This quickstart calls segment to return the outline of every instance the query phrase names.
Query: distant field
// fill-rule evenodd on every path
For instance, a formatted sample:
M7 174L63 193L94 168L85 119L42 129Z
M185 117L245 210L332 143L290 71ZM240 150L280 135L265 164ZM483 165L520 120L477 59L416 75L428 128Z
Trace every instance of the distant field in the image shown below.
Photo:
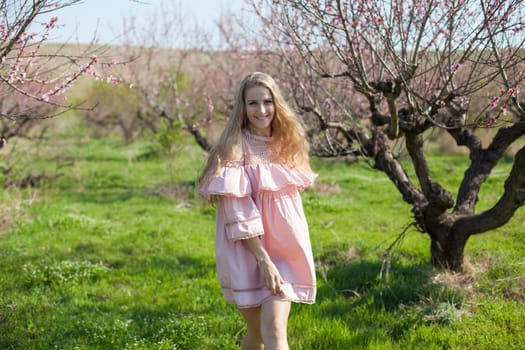
M41 146L12 142L9 147L18 147L20 172L60 174L56 179L30 190L0 190L0 349L236 349L246 329L236 309L225 303L215 276L214 255L214 208L203 204L196 194L194 181L203 160L203 152L188 139L175 159L168 161L154 143L144 140L125 146L118 135L96 139L91 130L71 116L54 120L54 134ZM318 299L315 305L293 305L289 331L291 349L525 349L525 209L521 208L507 226L472 238L466 248L466 271L462 274L451 274L429 267L429 238L410 227L387 261L384 252L411 222L410 209L386 177L365 164L313 159L313 166L319 176L317 185L303 194L317 266ZM447 155L436 153L430 159L433 175L454 193L468 161L461 155ZM480 193L480 209L486 209L497 200L511 164L503 162Z

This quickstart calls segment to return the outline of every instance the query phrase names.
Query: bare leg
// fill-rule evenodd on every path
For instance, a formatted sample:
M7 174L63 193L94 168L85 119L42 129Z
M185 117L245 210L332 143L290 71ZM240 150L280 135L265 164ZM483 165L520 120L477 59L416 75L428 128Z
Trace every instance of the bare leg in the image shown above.
M291 306L291 302L276 297L264 303L261 307L261 334L266 350L288 350L287 331L288 318Z
M263 349L263 341L261 335L261 307L256 307L252 308L238 308L246 321L247 325L247 332L242 342L241 347L242 350L259 350Z

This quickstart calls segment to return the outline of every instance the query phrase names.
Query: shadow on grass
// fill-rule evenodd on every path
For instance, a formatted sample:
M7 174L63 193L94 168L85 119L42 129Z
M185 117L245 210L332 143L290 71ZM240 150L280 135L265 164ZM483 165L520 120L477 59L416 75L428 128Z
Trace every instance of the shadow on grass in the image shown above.
M404 266L393 266L388 275L380 278L381 262L372 262L364 260L349 263L344 266L329 268L325 274L326 278L325 285L319 291L320 298L329 297L337 294L342 295L350 300L356 299L367 302L371 307L389 310L398 309L400 305L410 304L419 300L423 292L427 292L438 287L431 283L432 269L429 265L424 263ZM371 304L368 299L373 300Z
M350 336L344 332L330 334L329 346L349 348L366 348L379 339L391 344L396 342L422 323L447 324L457 315L456 310L464 300L461 291L432 282L437 271L425 262L404 265L393 263L388 275L380 277L382 266L381 261L368 261L364 259L337 263L332 260L328 266L324 265L325 261L320 261L318 275L324 282L318 289L317 306L315 312L316 316L329 322L340 325L354 335ZM326 348L326 343L309 344L307 348ZM327 255L337 256L338 252L332 252ZM317 337L316 340L324 337Z

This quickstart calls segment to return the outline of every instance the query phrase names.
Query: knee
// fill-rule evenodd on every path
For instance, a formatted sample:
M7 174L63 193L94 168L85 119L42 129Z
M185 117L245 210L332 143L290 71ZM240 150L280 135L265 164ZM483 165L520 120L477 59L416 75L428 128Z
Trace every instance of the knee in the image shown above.
M287 333L287 324L286 320L273 319L269 321L261 324L261 333L262 337L265 341L265 344L269 340L275 342L286 341Z

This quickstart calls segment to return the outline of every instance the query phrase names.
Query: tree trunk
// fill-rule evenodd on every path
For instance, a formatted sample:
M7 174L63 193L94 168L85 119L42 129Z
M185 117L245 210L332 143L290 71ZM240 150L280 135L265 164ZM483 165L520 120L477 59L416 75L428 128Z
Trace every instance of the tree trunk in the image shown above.
M457 272L461 272L463 269L464 250L469 236L467 233L457 232L452 229L445 229L441 228L437 233L430 234L431 240L431 244L430 248L431 252L431 262L433 266ZM432 227L429 227L429 232L432 232Z
M477 215L470 215L446 214L439 217L438 220L432 220L432 216L426 215L426 227L431 239L431 260L433 265L439 267L454 271L462 271L464 250L467 241L471 235L482 233L502 226L510 220L518 208L520 208L525 202L525 146L521 150L516 153L513 166L504 186L505 191L498 202L491 208Z

